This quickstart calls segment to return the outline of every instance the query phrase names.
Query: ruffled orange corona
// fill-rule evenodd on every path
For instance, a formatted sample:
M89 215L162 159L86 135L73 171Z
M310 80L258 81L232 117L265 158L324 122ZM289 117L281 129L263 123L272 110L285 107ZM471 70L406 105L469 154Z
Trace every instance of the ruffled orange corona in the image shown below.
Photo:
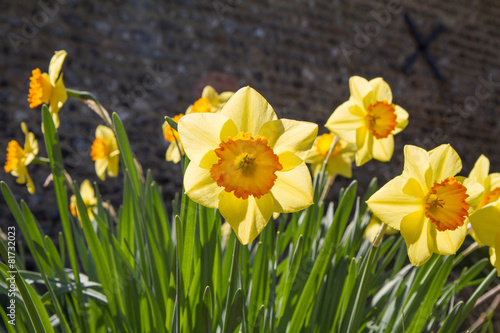
M449 177L439 183L435 181L433 186L430 190L425 199L425 215L429 218L431 222L435 224L438 231L453 230L463 225L468 213L470 206L466 201L469 196L466 194L467 188L456 180L454 177Z
M234 192L234 195L238 198L248 199L249 194L259 198L268 193L273 186L277 177L275 173L283 169L278 157L268 145L267 139L257 136L253 138L250 133L244 133L242 132L233 138L228 138L227 142L221 142L219 148L215 149L215 153L219 158L218 163L213 165L210 171L212 177L218 185L223 187L226 192Z
M109 128L100 124L96 130L96 138L92 144L90 156L95 163L96 173L101 180L105 180L107 171L108 176L115 177L118 175L119 158L119 151L116 139L113 131Z
M367 117L366 115L368 129L370 130L374 137L378 139L382 139L386 138L393 132L396 127L397 123L397 117L393 103L388 103L386 99L383 101L378 101L373 104L369 105L367 109Z
M193 104L192 110L191 108L190 113L198 113L211 112L210 103L208 99L204 97L203 97L199 99Z

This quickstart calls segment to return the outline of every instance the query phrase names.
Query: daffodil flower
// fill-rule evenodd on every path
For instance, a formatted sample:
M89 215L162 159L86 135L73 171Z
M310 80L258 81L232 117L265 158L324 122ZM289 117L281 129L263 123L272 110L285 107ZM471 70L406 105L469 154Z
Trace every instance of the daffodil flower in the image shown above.
M169 125L167 121L165 121L162 126L162 128L165 140L170 143L167 149L166 154L166 160L171 161L175 163L179 162L181 158L181 154L184 155L184 150L181 144L179 139L178 132ZM180 114L173 117L172 120L178 124L179 119L183 117L185 114Z
M482 186L474 180L454 176L461 170L462 164L459 156L450 145L442 145L429 152L417 147L407 145L404 150L405 160L403 173L392 180L371 196L367 203L369 207L379 219L390 227L400 231L406 242L410 261L415 267L424 264L435 253L446 255L455 254L466 236L468 219L471 208L471 203L477 202L483 190Z
M26 184L28 190L30 194L35 194L35 186L28 172L27 167L35 158L39 151L38 142L32 132L29 132L26 124L22 121L21 126L22 130L25 135L25 143L23 149L16 140L11 140L8 145L5 165L4 169L6 173L10 173L17 178L16 181L19 184Z
M489 251L491 264L496 267L500 277L500 260L497 260L496 252L500 250L500 173L493 173L489 174L490 163L487 157L481 155L476 162L468 178L474 179L484 186L484 194L479 198L480 200L475 212L471 214L470 219L473 230L470 235L477 241L480 246L486 245L490 247Z
M304 160L317 134L317 125L310 123L284 119L279 120L273 109L259 93L250 87L245 87L236 92L219 113L189 114L180 119L178 128L180 139L191 162L185 171L184 180L185 193L194 201L209 208L217 208L235 232L241 243L248 244L256 238L266 225L274 212L285 213L302 210L313 203L313 198L311 177Z
M67 95L63 80L63 76L61 72L61 68L67 54L65 50L56 51L50 62L48 73L42 73L38 68L32 71L32 75L30 79L30 86L28 100L30 108L34 108L44 103L49 105L49 110L52 116L56 128L59 127L59 117L58 112L67 99Z
M97 198L95 197L95 193L94 189L88 180L84 180L80 187L80 194L87 210L88 215L91 220L94 218L94 210L97 204ZM70 199L70 209L71 213L75 218L76 216L80 217L80 213L78 212L76 200L76 196L72 195Z
M333 177L337 174L347 178L352 178L352 165L355 154L355 147L340 139L334 148L327 163L326 170L329 177ZM305 162L311 164L312 171L314 176L321 171L324 162L335 137L334 133L328 133L317 137L313 145L306 158Z
M108 177L117 177L118 173L119 159L119 151L116 139L113 131L108 127L101 125L99 125L96 130L96 138L93 143L91 149L91 156L93 161L95 161L95 165L96 173L101 180L105 180L106 176L106 169Z
M356 164L360 166L372 159L383 161L390 161L394 148L394 135L402 131L408 125L408 113L399 106L392 103L392 93L388 84L381 78L376 78L369 81L358 76L350 77L349 83L351 96L349 100L339 106L330 117L325 126L345 141L356 144L357 150L355 158Z
M210 86L207 86L203 89L201 97L192 105L190 105L186 111L186 114L193 113L219 112L226 103L234 94L234 92L227 91L220 94L218 94L214 88Z

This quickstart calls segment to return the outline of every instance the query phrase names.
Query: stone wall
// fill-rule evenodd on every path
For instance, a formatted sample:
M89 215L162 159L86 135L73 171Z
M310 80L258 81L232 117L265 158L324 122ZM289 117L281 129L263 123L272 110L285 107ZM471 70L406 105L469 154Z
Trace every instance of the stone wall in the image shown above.
M154 177L163 187L166 201L170 202L181 183L179 166L164 161L166 146L160 131L164 116L184 112L187 106L197 99L203 86L210 83L218 90L234 90L246 85L254 87L271 103L279 117L313 121L325 132L323 125L335 108L349 97L348 80L353 74L369 78L381 76L392 86L395 103L409 111L410 123L406 130L397 136L394 157L390 163L371 162L354 170L354 178L359 180L363 189L374 175L384 183L402 171L402 151L405 144L416 144L429 150L442 143L451 143L463 159L463 173L467 175L480 153L490 157L493 171L500 171L499 137L500 47L500 4L494 0L445 2L432 0L422 2L387 0L354 1L222 0L192 1L116 0L110 1L41 0L37 1L4 1L0 3L0 34L3 38L0 56L0 102L3 107L1 113L0 147L5 147L11 139L23 140L19 124L24 120L42 141L40 108L30 109L26 100L31 70L38 67L45 72L54 50L66 49L69 54L63 68L65 85L69 88L92 91L107 109L118 113L125 125L134 151L145 169L151 169ZM86 178L97 182L105 199L116 205L120 202L121 179L97 180L89 154L96 126L102 122L90 109L77 100L70 100L61 111L60 137L67 169L78 183ZM19 199L25 199L50 236L61 230L52 186L41 187L50 170L37 164L28 168L37 186L36 195L29 195L25 187L15 184L15 179L1 171L1 179L5 180ZM410 15L425 38L441 23L446 29L429 45L429 52L445 78L438 80L422 54L405 73L401 68L418 47L404 20L405 12ZM1 226L14 223L3 199L0 205ZM340 178L332 191L332 197L350 181ZM41 140L41 156L46 154ZM0 160L6 158L4 148Z

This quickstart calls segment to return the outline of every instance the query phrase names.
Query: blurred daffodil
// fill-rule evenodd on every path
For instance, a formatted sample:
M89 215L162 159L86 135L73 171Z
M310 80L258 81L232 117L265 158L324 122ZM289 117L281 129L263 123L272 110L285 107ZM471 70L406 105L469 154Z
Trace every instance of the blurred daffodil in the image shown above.
M369 81L358 76L350 77L349 83L351 96L349 100L340 105L333 113L327 122L326 127L347 142L356 144L357 150L355 158L356 164L360 166L372 159L383 161L390 161L394 148L394 135L402 131L408 125L408 113L399 106L392 103L392 93L388 84L381 78L376 78Z
M80 194L87 210L88 215L91 220L94 218L94 210L97 204L97 199L95 195L94 189L88 180L84 180L80 187ZM71 213L75 218L76 216L80 217L80 213L77 208L76 196L72 195L70 199L70 209Z
M16 181L19 184L26 184L28 190L30 194L34 194L35 190L35 186L28 172L27 166L34 160L39 151L38 142L33 133L28 131L27 125L22 121L21 126L22 130L25 135L25 143L23 149L16 140L11 140L8 145L5 165L4 169L6 173L10 173L17 178Z
M191 162L187 167L184 177L185 192L192 200L207 207L219 209L220 213L231 226L241 243L248 244L256 238L266 225L274 212L284 213L302 210L313 203L313 198L311 177L304 160L317 134L317 125L310 123L277 118L273 109L259 93L250 87L245 87L236 92L219 113L189 114L180 119L178 128L180 139Z
M335 147L334 147L327 163L326 170L329 177L333 177L337 174L347 178L352 178L352 165L355 154L355 146L342 140L339 140ZM314 176L321 171L324 162L335 137L334 133L328 133L317 137L312 148L307 155L306 162L311 164L312 171Z
M214 88L210 86L206 86L203 90L200 98L192 105L186 110L186 114L193 113L219 112L226 103L234 94L234 92L229 92L229 91L218 94Z
M30 108L34 108L44 103L49 105L49 110L52 116L56 128L59 127L59 110L67 99L66 89L63 82L63 76L61 72L61 68L67 54L65 50L56 51L50 62L48 73L43 73L38 68L33 70L30 80L30 86L28 100Z
M113 131L108 127L101 125L99 125L96 130L96 138L93 143L91 149L91 156L93 161L95 161L95 165L96 173L101 180L105 180L106 176L106 169L108 177L117 177L118 173L119 159L119 151L116 139Z
M170 143L168 148L166 152L166 160L171 161L175 163L179 162L181 158L181 154L184 155L184 150L181 144L179 139L178 132L170 126L166 120L165 121L162 126L162 128L165 140ZM179 119L183 117L183 114L179 114L172 118L174 122L178 123Z
M373 242L380 229L382 225L382 223L379 218L378 218L374 215L373 214L368 225L365 230L363 237L368 238L370 242ZM394 229L390 227L387 227L384 234L391 235L398 233L398 230Z
M462 164L460 158L454 149L448 145L442 145L429 152L417 147L407 145L404 150L405 160L403 173L392 180L371 196L367 203L369 207L378 218L389 226L400 231L406 242L409 259L414 266L419 266L423 264L435 253L446 255L454 254L461 245L467 233L467 224L472 202L476 202L484 188L474 180L461 177L453 177L461 170Z

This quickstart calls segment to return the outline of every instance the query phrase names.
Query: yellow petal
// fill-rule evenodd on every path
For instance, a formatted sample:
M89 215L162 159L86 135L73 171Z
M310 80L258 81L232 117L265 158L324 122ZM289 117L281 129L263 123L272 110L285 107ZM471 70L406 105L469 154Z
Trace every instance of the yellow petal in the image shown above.
M409 117L408 113L404 109L397 105L395 105L395 112L397 117L396 120L397 124L395 128L392 133L394 135L399 133L407 127L408 123L408 117Z
M229 136L236 136L239 132L233 121L227 117L220 114L208 113L195 113L184 116L180 119L178 125L178 130L180 139L186 154L193 163L199 165L201 160L208 152L217 148L222 141L226 141Z
M495 240L495 247L491 247L489 248L490 260L491 264L497 269L497 276L500 276L500 256L499 258L496 254L496 252L500 251L500 234L497 234Z
M211 86L205 86L202 92L201 98L207 98L212 106L218 104L218 94L215 89Z
M54 87L61 71L61 70L63 63L67 54L65 50L59 50L61 51L56 51L54 55L51 59L49 66L49 70L48 70L51 83Z
M471 214L469 218L472 226L476 234L480 241L489 246L495 246L495 238L496 234L500 233L500 202L497 202L487 205Z
M425 217L423 209L407 215L401 222L401 234L405 240L407 247L408 256L412 265L416 266L420 266L429 260L433 253L432 248L432 241L429 237L430 222L428 218Z
M474 179L478 182L482 184L485 184L486 179L488 176L489 171L490 167L490 163L489 159L485 156L481 155L477 160L474 165L474 166L469 175L469 178L473 178Z
M115 140L115 138L113 130L106 126L102 125L98 125L96 129L96 135L94 136L101 138L105 140Z
M421 211L424 207L424 203L422 198L416 198L403 193L402 189L406 186L407 179L401 176L397 176L372 195L367 202L368 206L377 217L392 228L399 230L402 219L406 216L417 211Z
M286 119L281 119L268 122L262 125L262 126L257 134L268 139L268 143L269 145L277 155L290 150L302 159L306 158L308 152L311 148L317 135L318 130L318 126L313 123L302 121L298 121Z
M404 169L402 175L408 178L414 178L420 185L423 191L427 193L429 189L433 184L433 172L431 168L429 155L428 152L421 148L415 146L409 145L404 146Z
M330 131L335 133L342 139L350 143L356 143L355 130L363 126L364 126L364 117L360 116L359 112L363 113L359 106L355 106L351 101L346 101L338 107L336 109L329 118L325 125ZM350 107L353 110L357 110L357 112L350 112Z
M210 208L218 208L219 202L219 195L223 189L222 187L218 186L211 176L209 170L198 167L195 163L190 163L186 169L184 177L184 189L189 198L197 203Z
M49 102L49 111L53 114L57 114L62 106L65 102L67 99L67 94L63 81L62 73L59 79L58 79L50 97Z
M30 132L29 131L27 126L26 123L22 122L21 125L22 130L25 135L25 141L24 145L25 159L24 165L26 166L30 164L34 159L38 153L39 149L38 142L36 139L34 134Z
M104 158L100 158L102 159L97 159L95 162L95 167L96 173L99 178L104 181L106 177L105 173L108 166L108 160Z
M35 186L33 182L33 181L29 175L29 174L26 168L25 178L26 176L26 184L28 191L30 194L34 194L35 192Z
M357 103L361 105L366 109L373 101L373 91L372 87L369 82L365 79L361 77L357 76L350 77L349 83L351 98Z
M470 204L471 208L472 209L478 206L483 198L484 188L480 183L473 179L469 178L463 179L463 177L456 177L457 180L465 186L467 190L466 193L469 197L465 201Z
M95 195L94 189L89 180L87 180L87 179L83 181L80 187L80 191L82 199L91 202L95 200L96 200Z
M460 158L456 151L448 144L443 144L429 152L430 163L433 171L434 177L434 181L440 182L449 176L453 176L460 172L462 167L462 163Z
M166 160L169 161L176 163L178 163L180 161L181 157L179 150L180 147L182 152L183 152L182 145L180 142L171 142L166 152ZM179 147L179 149L177 145L181 146Z
M281 213L295 212L304 209L313 204L313 198L311 177L307 166L303 163L292 170L284 172L280 171L276 172L277 178L273 187L270 192L274 198L274 211Z
M487 178L485 186L485 191L487 186L488 188L488 190L492 190L498 187L500 187L500 173L491 173Z
M330 176L337 174L347 178L352 178L352 163L354 159L354 153L352 152L345 153L339 152L339 154L330 159L327 164L327 171Z
M281 171L289 171L293 169L304 162L304 160L296 155L296 154L289 151L288 151L278 155L279 161L279 162L283 168Z
M356 130L356 141L357 149L355 159L357 166L360 166L371 160L373 157L370 149L373 145L374 138L369 132L369 130L365 127L361 127Z
M220 95L219 93L219 103L221 104L225 104L234 94L234 92L228 91L224 92L223 91Z
M221 214L231 226L241 243L245 245L250 243L257 237L267 224L273 213L273 199L271 195L267 194L258 199L250 195L247 200L238 198L231 193L222 190L219 195L219 209Z
M454 230L438 231L435 226L435 225L431 223L430 233L433 240L434 246L434 252L443 255L450 255L455 254L462 244L467 234L467 226L469 222L465 221L463 226L459 227Z
M224 106L221 112L221 114L228 117L233 120L239 132L249 132L255 137L262 125L271 120L277 120L277 117L273 109L266 99L255 90L247 86L237 91Z
M374 159L381 161L386 162L390 160L393 154L394 148L394 139L392 135L390 135L387 137L382 139L378 139L374 138L372 141L372 155Z
M107 168L107 172L108 176L112 177L116 177L118 176L119 168L119 155L109 156L109 160Z
M384 79L379 77L371 80L369 82L373 90L373 101L382 101L386 100L388 103L392 103L392 98L393 98L391 89L389 85L383 80Z

